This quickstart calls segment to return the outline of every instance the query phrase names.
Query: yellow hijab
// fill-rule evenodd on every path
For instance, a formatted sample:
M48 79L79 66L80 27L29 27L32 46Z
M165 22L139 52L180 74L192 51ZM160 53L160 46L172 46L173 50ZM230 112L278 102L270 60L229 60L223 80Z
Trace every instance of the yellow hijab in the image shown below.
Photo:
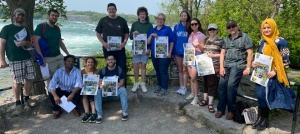
M264 40L266 41L266 45L263 50L264 55L265 54L273 57L272 69L273 71L276 66L277 72L277 77L279 82L282 83L287 87L289 87L289 83L284 69L283 60L281 55L276 44L275 45L275 41L279 36L279 30L277 29L276 22L272 19L268 18L262 22L261 28L261 32ZM263 31L263 27L266 22L270 26L272 30L272 34L268 36L264 35Z

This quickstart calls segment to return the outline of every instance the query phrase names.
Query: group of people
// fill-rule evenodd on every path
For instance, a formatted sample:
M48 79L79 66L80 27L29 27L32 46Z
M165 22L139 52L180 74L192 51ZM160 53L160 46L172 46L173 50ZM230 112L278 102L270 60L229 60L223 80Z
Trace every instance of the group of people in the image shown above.
M153 91L159 96L164 96L168 94L168 84L169 78L168 69L172 56L178 65L179 81L180 86L176 93L182 95L186 95L188 78L190 78L191 92L185 99L193 99L191 103L192 105L208 106L208 111L215 114L215 118L221 118L225 113L227 106L227 112L226 119L230 121L233 117L233 105L236 101L237 92L242 76L250 74L251 67L256 68L257 64L253 61L253 45L251 39L246 33L242 32L236 21L231 20L226 23L226 27L228 35L223 38L218 37L218 26L214 23L209 24L207 28L207 37L198 18L191 18L187 11L180 12L180 22L174 26L173 31L169 26L165 25L166 16L161 12L155 17L156 23L155 28L149 21L148 10L144 7L139 7L137 11L138 21L133 23L130 32L125 19L116 15L117 8L114 3L108 3L107 8L108 16L101 18L95 30L97 38L101 43L107 66L99 70L96 69L97 61L94 57L87 57L85 61L85 68L80 71L78 68L74 67L75 55L70 55L61 37L61 32L58 26L55 25L59 16L58 10L48 10L48 21L37 26L34 32L34 48L36 52L40 57L40 66L48 65L50 73L50 78L46 80L46 90L52 103L54 113L52 118L58 119L62 112L61 108L57 105L61 103L60 98L64 95L67 97L68 101L72 101L76 106L73 112L76 117L81 115L77 107L82 98L85 113L82 122L101 123L102 119L102 102L120 98L122 107L122 120L128 120L128 115L127 110L128 106L126 89L124 87L124 83L126 68L126 61L125 46L129 38L132 39L139 34L147 34L147 51L142 54L133 54L134 74L135 82L131 91L136 92L141 86L142 92L147 92L145 81L146 67L150 53L156 75L158 88ZM272 68L270 73L268 73L269 83L267 87L256 84L256 92L258 100L258 118L252 127L257 129L262 130L269 126L267 118L270 109L279 108L291 110L293 107L293 96L284 69L289 63L289 50L286 39L279 37L279 33L274 19L266 19L262 24L261 29L262 39L259 45L258 52L273 57ZM14 80L13 89L16 101L16 108L15 113L18 114L22 112L23 108L20 101L21 84L25 81L25 106L35 105L33 101L29 98L30 91L32 87L32 82L35 76L34 66L27 49L31 47L30 40L29 30L22 25L26 14L23 9L18 8L14 12L14 23L2 28L0 36L1 40L1 47L0 51L1 61L1 68L8 67L5 58L5 51L9 61L9 65ZM197 73L196 64L192 65L186 65L184 59L184 43L191 43L195 50L195 55L205 54L212 58L215 74L197 77ZM99 90L95 96L80 95L80 91L82 87L82 74L96 74L100 75ZM104 76L118 76L118 97L101 97L103 87L101 82ZM164 58L157 58L155 55L155 39L161 36L168 36L168 55ZM121 49L117 51L108 51L109 47L107 41L108 36L116 36L121 37ZM203 98L199 100L198 78L202 79L203 88ZM214 96L218 90L219 95L219 99L216 112L213 104ZM277 99L279 91L288 92L289 96L281 96ZM47 42L48 46L45 49L40 41L40 37ZM138 83L139 77L139 69L141 69L141 84ZM60 48L64 51L67 56L61 55ZM18 39L17 34L23 36L22 39Z

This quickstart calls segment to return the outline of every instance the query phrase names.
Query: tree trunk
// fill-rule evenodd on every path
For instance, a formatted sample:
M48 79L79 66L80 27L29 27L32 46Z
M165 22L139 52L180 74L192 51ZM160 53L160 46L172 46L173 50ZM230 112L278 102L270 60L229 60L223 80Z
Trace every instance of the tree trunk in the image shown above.
M25 20L23 24L24 26L28 28L31 36L33 35L33 16L34 12L35 0L6 0L6 2L10 10L11 14L11 19L12 23L14 22L13 18L14 14L13 13L15 9L20 8L24 9L25 13L26 13ZM36 77L35 77L33 86L33 90L31 90L31 94L34 95L45 94L45 86L43 81L39 81L43 78L42 77L40 69L38 62L36 62L36 59L33 51L30 52L33 60L34 60L34 64L36 73Z

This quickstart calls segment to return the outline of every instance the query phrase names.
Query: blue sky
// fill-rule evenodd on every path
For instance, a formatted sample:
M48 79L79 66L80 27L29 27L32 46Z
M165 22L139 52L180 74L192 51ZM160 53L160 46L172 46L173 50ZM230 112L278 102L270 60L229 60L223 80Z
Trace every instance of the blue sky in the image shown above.
M101 13L107 13L106 8L107 10L107 4L110 3L115 3L117 7L117 15L118 13L131 14L136 14L137 8L141 6L145 6L148 10L149 14L156 15L159 11L160 13L160 8L159 3L163 1L164 0L64 0L64 5L67 6L67 10L89 11L93 11Z

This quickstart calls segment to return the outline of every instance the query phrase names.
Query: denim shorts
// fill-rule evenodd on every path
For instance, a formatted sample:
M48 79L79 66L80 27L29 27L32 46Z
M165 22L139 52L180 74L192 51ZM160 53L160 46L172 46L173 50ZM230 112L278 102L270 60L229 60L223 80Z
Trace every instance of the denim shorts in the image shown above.
M145 54L142 54L138 55L132 55L133 63L135 64L141 62L145 64L147 64L149 57L150 56Z

